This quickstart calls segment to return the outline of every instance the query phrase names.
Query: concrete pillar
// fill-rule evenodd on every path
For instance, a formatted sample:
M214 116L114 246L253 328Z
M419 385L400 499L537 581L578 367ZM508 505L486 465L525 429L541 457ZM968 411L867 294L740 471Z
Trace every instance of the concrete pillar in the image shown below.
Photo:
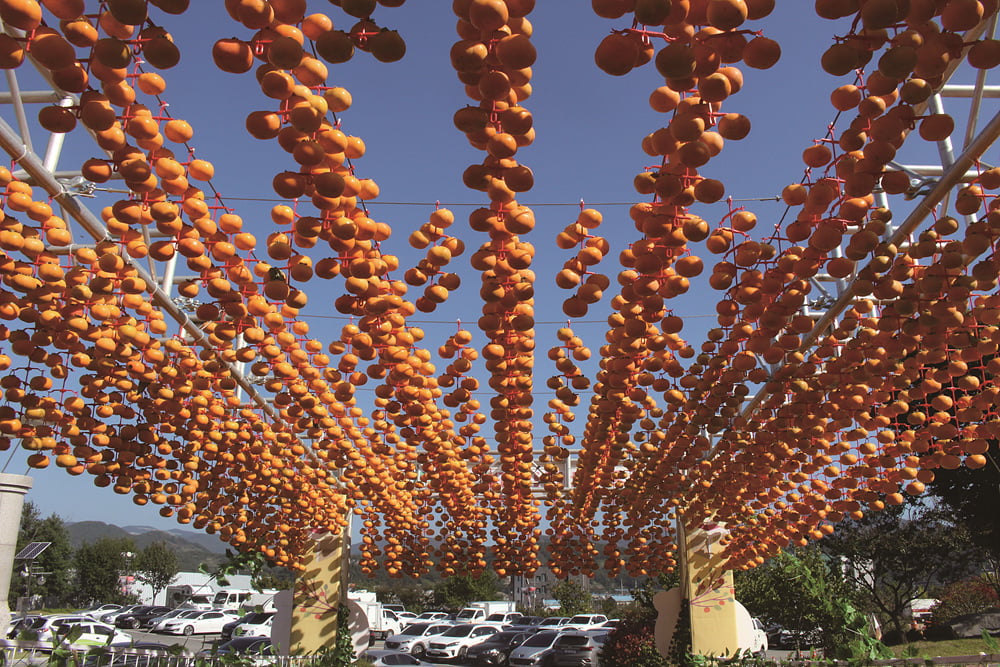
M0 473L0 632L5 636L11 620L11 613L8 600L18 534L20 525L24 495L32 488L33 480L28 476Z

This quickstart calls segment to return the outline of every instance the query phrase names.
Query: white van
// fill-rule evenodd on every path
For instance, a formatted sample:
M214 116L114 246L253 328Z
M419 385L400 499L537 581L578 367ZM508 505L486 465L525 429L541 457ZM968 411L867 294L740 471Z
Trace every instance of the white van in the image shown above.
M205 611L213 609L213 603L214 593L199 593L192 595L182 604L179 607L184 609Z
M211 603L215 609L238 609L244 604L250 602L253 595L252 591L244 589L222 589L213 596Z

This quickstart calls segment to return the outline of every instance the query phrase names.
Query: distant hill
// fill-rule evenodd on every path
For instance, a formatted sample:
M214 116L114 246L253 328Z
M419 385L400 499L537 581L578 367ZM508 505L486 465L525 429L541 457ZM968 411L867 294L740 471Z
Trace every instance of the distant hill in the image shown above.
M97 521L85 521L66 524L72 545L75 549L85 543L91 543L104 538L120 539L127 538L132 540L138 550L154 542L165 542L177 554L181 571L197 571L199 566L204 563L211 567L222 562L227 545L216 536L179 529L165 531L147 526L133 526L121 527Z

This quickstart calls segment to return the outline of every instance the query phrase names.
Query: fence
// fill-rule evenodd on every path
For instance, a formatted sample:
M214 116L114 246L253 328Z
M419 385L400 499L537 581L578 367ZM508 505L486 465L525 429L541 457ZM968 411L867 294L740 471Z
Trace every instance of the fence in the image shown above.
M806 657L802 656L782 658L771 658L760 655L744 655L728 658L697 657L694 662L698 667L876 667L1000 667L1000 654L978 654L974 655L929 658L919 657L904 657L866 661L860 660L851 661L828 659L821 657Z
M175 653L164 650L144 649L125 646L117 647L78 647L35 642L6 640L0 642L0 666L5 667L31 667L43 665L58 665L62 667L197 667L219 664L232 665L236 664L251 667L275 666L280 667L310 667L318 660L313 656L279 656L262 653L252 654L216 654L208 651L195 654L189 652Z

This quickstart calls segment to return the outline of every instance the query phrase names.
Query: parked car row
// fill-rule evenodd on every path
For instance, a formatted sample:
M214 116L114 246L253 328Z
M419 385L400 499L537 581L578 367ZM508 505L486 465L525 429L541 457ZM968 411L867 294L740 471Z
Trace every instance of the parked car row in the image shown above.
M7 633L7 639L21 639L46 643L57 643L78 646L92 646L125 645L132 643L132 637L112 625L95 620L89 616L77 615L60 615L44 616L32 615L14 619Z
M416 659L455 660L484 665L512 665L541 667L596 664L596 655L616 621L609 621L604 615L586 614L570 618L560 617L554 618L528 617L510 618L507 624L491 621L479 623L456 623L448 621L432 620L409 624L400 634L388 637L384 644L383 659L391 652L408 655ZM384 664L418 664L398 658L399 662L390 661ZM580 662L587 656L594 659L592 663Z
M133 639L121 629L133 629L156 633L182 635L219 634L224 641L235 637L270 637L273 612L253 612L243 615L236 609L214 609L204 610L145 605L122 607L115 605L104 605L75 613L46 616L32 615L14 619L7 635L10 639L27 639L42 642L62 641L68 636L74 644L89 645L108 645L129 644Z

